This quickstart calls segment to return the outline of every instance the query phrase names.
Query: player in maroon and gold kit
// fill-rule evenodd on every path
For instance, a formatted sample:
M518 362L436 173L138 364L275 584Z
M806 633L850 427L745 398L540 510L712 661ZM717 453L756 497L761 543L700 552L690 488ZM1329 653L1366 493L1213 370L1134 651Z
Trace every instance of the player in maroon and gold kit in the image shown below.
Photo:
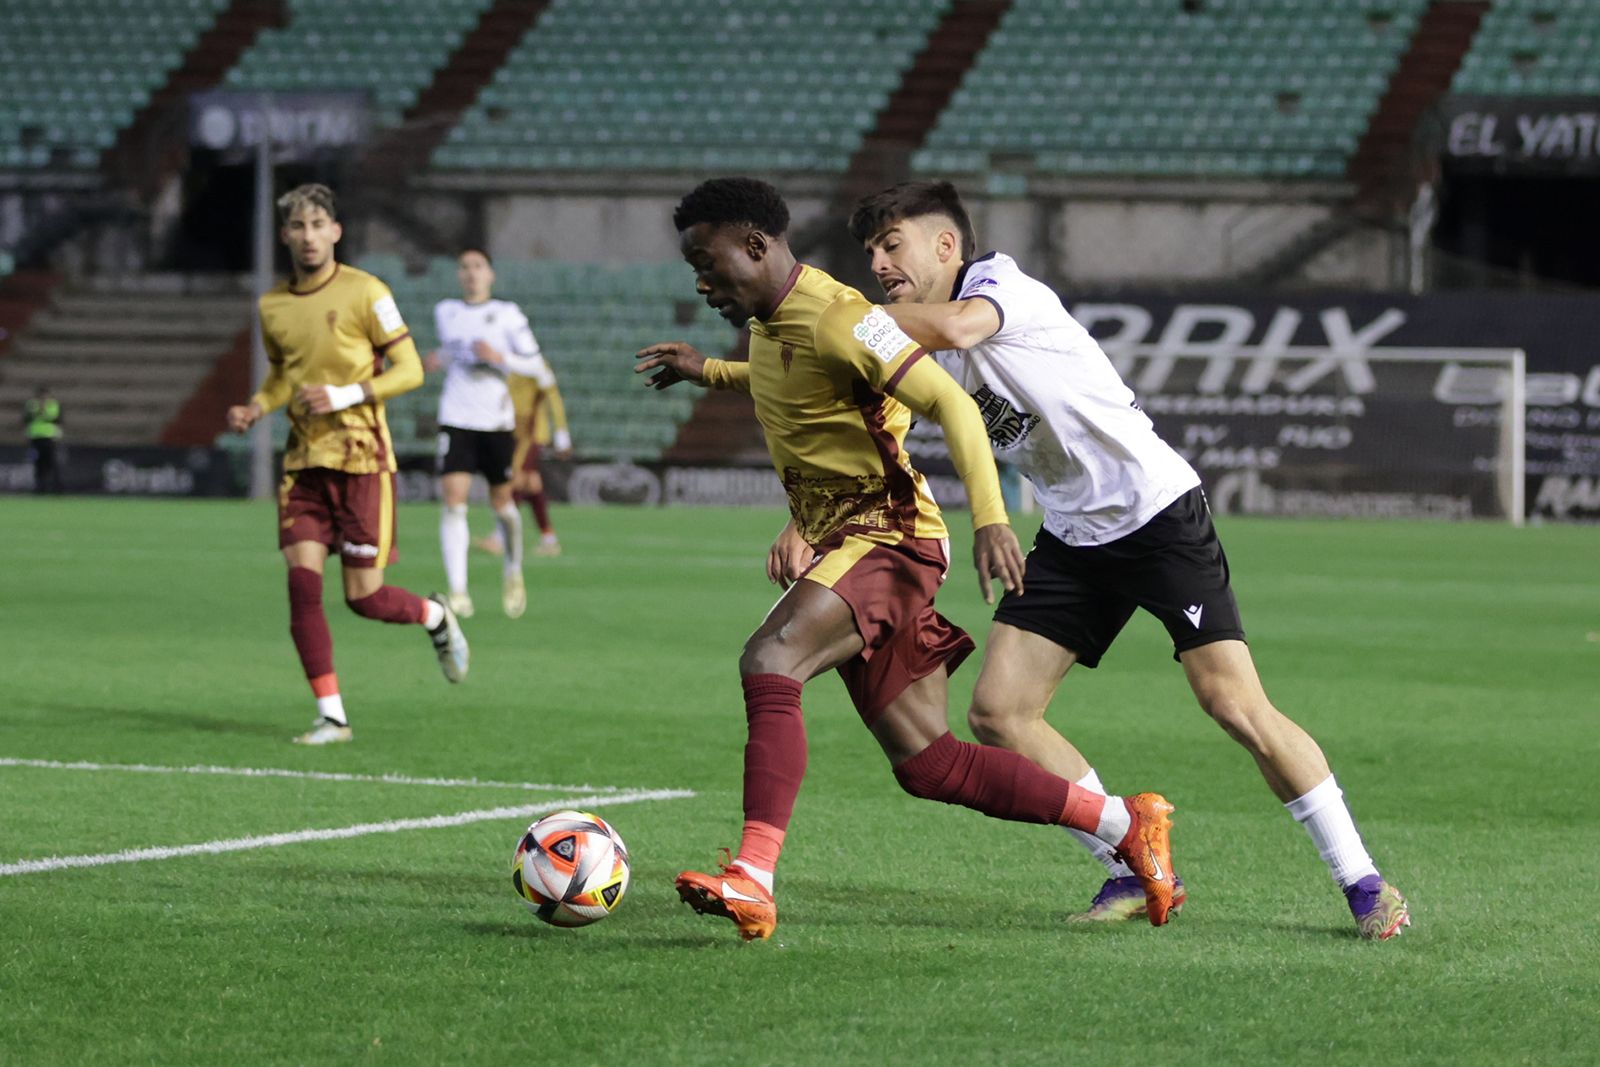
M785 239L789 210L772 186L744 177L704 182L680 202L674 219L684 257L695 271L697 291L732 324L750 323L749 363L707 359L685 344L658 344L640 351L636 368L658 389L682 380L750 392L777 471L788 493L793 526L817 554L807 571L789 588L746 644L739 664L749 733L744 758L744 824L738 854L715 873L684 871L676 882L681 897L697 911L732 919L745 939L769 937L775 927L774 871L808 758L800 701L803 683L835 668L903 788L915 796L963 805L998 818L1070 826L1103 839L1123 853L1147 888L1151 924L1164 924L1171 899L1168 804L1156 794L1108 798L1049 773L1016 752L958 741L947 728L946 678L974 647L970 638L936 611L932 600L948 566L946 531L937 505L903 447L913 412L940 423L972 506L975 562L987 600L993 578L1020 594L1023 560L1005 513L985 425L972 399L880 308L819 270L797 263Z
M468 647L453 614L441 597L423 598L384 582L385 567L395 558L394 457L383 401L422 384L421 360L389 289L376 277L335 261L334 248L341 236L332 192L322 185L303 185L280 197L281 238L292 254L294 277L260 297L262 333L270 365L268 377L248 403L228 409L229 427L242 433L269 411L287 405L291 426L278 495L279 545L288 566L291 635L317 701L318 713L311 730L294 740L315 745L351 740L352 735L333 668L331 639L322 603L322 574L329 553L339 553L346 603L359 616L387 622L425 626L447 679L456 683L467 673Z

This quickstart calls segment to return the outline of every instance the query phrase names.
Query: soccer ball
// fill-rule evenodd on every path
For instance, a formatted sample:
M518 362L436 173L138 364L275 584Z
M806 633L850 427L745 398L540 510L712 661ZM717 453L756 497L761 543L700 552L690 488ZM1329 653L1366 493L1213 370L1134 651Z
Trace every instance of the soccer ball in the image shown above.
M550 814L532 824L518 841L513 860L512 882L525 905L542 921L556 926L573 927L588 925L614 912L629 884L630 866L626 846L614 830L601 818L591 813L568 810Z

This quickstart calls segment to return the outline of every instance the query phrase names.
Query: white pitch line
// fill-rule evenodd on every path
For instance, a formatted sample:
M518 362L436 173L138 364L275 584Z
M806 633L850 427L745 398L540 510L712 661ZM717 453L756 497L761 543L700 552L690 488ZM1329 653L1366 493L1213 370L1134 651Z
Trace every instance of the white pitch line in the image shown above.
M91 855L62 856L0 864L0 877L76 868L83 868L175 858L203 854L218 854L274 847L305 842L344 839L376 834L459 826L484 821L531 817L558 810L603 805L616 806L654 800L690 798L696 794L686 790L652 790L564 797L534 805L502 807L418 818L219 840L190 845L146 848Z
M259 778L282 778L326 781L469 788L498 788L531 791L585 791L597 793L620 792L619 787L572 784L506 782L468 778L413 777L396 774L372 775L337 772L300 771L287 769L234 767L210 765L174 766L135 764L110 764L85 761L63 761L17 758L0 758L0 767L22 767L65 770L102 771L167 774L219 775Z

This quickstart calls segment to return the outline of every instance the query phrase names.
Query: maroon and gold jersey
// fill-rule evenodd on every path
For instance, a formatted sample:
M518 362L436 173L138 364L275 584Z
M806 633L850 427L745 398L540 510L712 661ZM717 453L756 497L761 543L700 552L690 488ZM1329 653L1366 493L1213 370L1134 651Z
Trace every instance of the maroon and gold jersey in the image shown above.
M925 413L967 399L960 389L888 315L856 291L814 268L798 264L770 320L752 320L749 365L707 359L703 378L712 387L749 390L775 467L786 489L797 533L815 546L851 535L881 544L896 544L904 538L941 539L948 534L938 507L903 446L914 410ZM974 411L956 429L963 440L977 435L973 446L988 463L987 485L974 503L975 525L1006 521L981 422Z
M291 427L284 460L284 470L324 468L358 474L397 470L383 400L418 387L422 381L422 367L416 349L388 286L374 276L351 266L338 264L329 280L312 289L298 292L290 281L281 283L260 298L261 328L269 362L269 376L253 399L265 412L287 404ZM293 398L298 387L318 385L339 386L370 382L374 399L325 415L314 414Z

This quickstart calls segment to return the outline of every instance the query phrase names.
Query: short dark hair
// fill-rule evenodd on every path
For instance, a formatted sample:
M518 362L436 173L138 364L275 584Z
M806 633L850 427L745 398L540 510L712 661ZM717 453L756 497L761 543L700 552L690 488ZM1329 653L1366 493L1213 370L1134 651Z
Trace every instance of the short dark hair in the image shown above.
M460 248L456 254L458 260L463 256L470 253L474 253L483 257L488 265L493 266L493 260L489 253L483 248L475 245L468 245Z
M760 180L746 177L728 177L706 180L679 201L673 216L674 227L680 233L701 222L717 225L746 223L773 237L782 236L787 230L790 220L789 211L782 197L772 185Z
M954 185L947 181L907 181L863 198L856 204L848 224L850 234L859 243L864 244L901 220L931 215L944 215L953 222L960 234L962 243L961 253L964 260L971 260L976 252L976 235L969 216Z

